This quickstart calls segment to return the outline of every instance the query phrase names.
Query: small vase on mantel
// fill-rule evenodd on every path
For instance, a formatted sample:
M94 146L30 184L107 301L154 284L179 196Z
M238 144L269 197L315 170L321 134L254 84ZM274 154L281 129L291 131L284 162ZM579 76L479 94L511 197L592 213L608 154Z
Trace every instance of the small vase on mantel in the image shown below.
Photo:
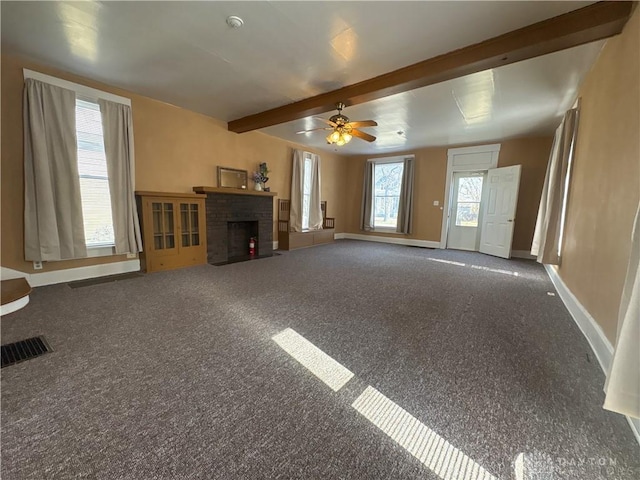
M263 189L261 183L257 182L256 181L254 188L255 191L262 191Z

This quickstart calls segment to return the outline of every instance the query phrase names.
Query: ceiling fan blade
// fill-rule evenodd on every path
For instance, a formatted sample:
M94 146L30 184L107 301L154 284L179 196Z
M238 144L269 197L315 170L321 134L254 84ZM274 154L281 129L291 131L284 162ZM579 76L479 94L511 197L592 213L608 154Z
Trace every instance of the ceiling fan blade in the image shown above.
M303 130L295 132L297 134L301 134L315 131L322 130L333 130L333 128L329 127L319 127L321 128L316 128L308 130Z
M350 131L351 135L359 138L369 142L372 142L376 140L376 137L361 131L354 129L351 132Z
M363 121L357 121L349 122L347 125L353 128L367 127L372 126L378 126L377 122L372 120L367 120Z
M333 122L332 121L321 117L313 116L312 118L316 119L328 124L333 127L337 127L337 124Z

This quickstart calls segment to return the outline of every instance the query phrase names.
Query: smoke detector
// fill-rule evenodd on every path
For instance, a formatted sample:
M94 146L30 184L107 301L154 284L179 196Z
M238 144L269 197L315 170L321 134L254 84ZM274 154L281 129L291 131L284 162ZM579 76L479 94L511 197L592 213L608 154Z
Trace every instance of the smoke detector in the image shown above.
M239 28L243 26L244 22L240 17L233 15L228 17L227 16L226 23L232 28Z

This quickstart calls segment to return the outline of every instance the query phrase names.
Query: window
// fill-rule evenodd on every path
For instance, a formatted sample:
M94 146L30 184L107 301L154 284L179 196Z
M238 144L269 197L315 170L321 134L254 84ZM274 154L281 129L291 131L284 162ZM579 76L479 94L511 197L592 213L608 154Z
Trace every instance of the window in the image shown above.
M312 182L312 160L310 154L305 153L302 176L303 177L302 200L302 230L309 230Z
M85 237L87 247L114 246L114 234L106 159L104 146L101 114L99 105L93 101L76 98L76 124L78 163Z
M402 182L404 162L375 161L373 171L373 223L372 227L379 230L396 230L397 226L399 204Z
M478 223L482 193L483 180L482 176L459 177L455 226L477 227Z

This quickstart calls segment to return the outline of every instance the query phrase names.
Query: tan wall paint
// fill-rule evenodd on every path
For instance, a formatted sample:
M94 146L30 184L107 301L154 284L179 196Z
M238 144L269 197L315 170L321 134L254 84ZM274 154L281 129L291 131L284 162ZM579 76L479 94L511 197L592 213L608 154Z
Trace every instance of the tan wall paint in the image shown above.
M255 171L260 162L267 162L271 171L269 185L279 198L289 198L292 150L304 147L256 132L237 134L227 131L225 123L200 114L30 62L24 59L2 55L1 114L2 123L1 166L1 214L2 266L33 273L32 264L23 260L23 152L22 109L23 67L130 98L133 113L136 162L136 189L171 192L191 192L192 187L198 185L216 186L216 166L225 166ZM325 152L314 152L322 155L322 199L328 201L328 215L336 218L336 232L344 232L345 216L346 166L345 157ZM105 257L45 263L44 271L71 268L125 260L124 256ZM274 239L277 239L277 222L274 222ZM278 204L274 200L274 216Z
M400 154L352 157L348 159L348 180L351 187L346 199L349 208L345 232L440 242L443 210L441 210L444 201L447 165L447 150L458 146L450 147L433 147L420 149L404 154L414 154L416 159L415 170L415 204L413 233L409 235L388 234L377 232L367 233L360 230L360 214L364 169L367 158L377 158L385 156L395 156ZM552 137L536 137L505 140L501 144L498 167L522 164L522 174L513 244L513 250L530 250L540 197L552 141ZM432 205L437 200L441 206Z
M610 341L615 342L619 304L629 259L633 221L640 196L640 61L640 8L633 15L620 35L608 40L598 59L580 88L581 106L578 135L569 195L565 238L559 275L577 298L599 324Z

